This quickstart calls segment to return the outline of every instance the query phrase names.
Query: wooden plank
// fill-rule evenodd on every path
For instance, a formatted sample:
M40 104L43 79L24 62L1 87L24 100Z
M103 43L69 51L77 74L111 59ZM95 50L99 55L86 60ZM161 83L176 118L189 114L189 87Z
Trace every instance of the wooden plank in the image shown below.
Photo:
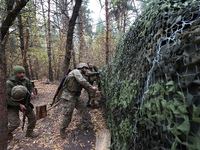
M96 133L96 145L95 150L110 150L111 138L110 133L108 129L104 129L101 131Z

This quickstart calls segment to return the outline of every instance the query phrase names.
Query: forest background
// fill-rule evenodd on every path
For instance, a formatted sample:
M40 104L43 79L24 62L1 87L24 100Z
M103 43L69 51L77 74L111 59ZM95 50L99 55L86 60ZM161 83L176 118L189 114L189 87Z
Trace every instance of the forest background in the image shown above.
M90 62L100 67L100 68L107 64L111 60L113 53L118 41L129 28L134 21L134 20L143 10L150 0L95 0L98 5L93 7L100 7L101 12L105 18L92 18L92 12L93 13L89 7L89 0L42 0L0 0L0 35L1 39L0 44L0 100L1 98L0 107L2 111L1 116L1 136L0 141L1 145L5 145L7 121L5 104L6 100L5 96L6 90L5 81L13 75L12 68L16 65L21 65L25 67L27 77L33 80L36 80L46 78L50 81L59 80L64 76L68 68L72 69L76 68L77 64L81 62ZM94 19L98 21L94 23Z
M31 79L37 79L45 77L51 81L58 80L63 77L66 71L64 68L65 66L64 60L66 56L66 49L67 33L69 26L69 21L72 14L75 1L71 0L34 0L27 3L26 7L23 8L17 16L9 30L3 42L4 42L6 59L6 77L12 76L12 70L13 66L23 64L26 70L26 76ZM72 50L70 64L69 68L76 68L76 65L81 62L91 62L101 67L103 67L113 55L113 51L118 41L129 27L132 23L134 19L138 14L139 4L133 0L116 0L108 1L107 10L108 16L107 17L108 22L106 24L106 14L104 18L91 18L93 13L89 7L89 1L85 1L82 2L78 17L76 21L73 37ZM105 1L96 0L96 7L100 7L101 14L105 14ZM2 22L5 18L6 5L1 0L1 20ZM94 23L94 19L99 21Z

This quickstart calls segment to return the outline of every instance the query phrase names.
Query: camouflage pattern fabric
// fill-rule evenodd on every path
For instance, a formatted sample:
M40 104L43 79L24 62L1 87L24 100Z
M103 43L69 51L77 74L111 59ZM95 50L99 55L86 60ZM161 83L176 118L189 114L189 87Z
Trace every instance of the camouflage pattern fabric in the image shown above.
M20 108L19 105L21 104L25 104L25 102L24 100L20 101L13 101L11 98L11 94L12 88L18 85L22 85L25 86L31 93L33 90L33 88L31 83L29 79L25 77L23 78L25 79L20 80L15 76L8 80L7 80L6 84L7 88L7 96L8 114L8 133L10 133L16 129L20 124L19 112ZM36 121L36 117L35 113L32 108L32 104L31 103L31 107L28 108L25 114L27 116L28 120L28 124L27 131L33 131L34 127L35 129Z
M68 126L71 121L72 116L74 108L75 108L80 111L81 116L82 120L82 124L86 125L87 126L88 121L88 117L89 115L87 109L83 100L82 101L79 97L75 97L78 98L73 100L74 101L66 101L65 99L61 100L63 101L63 109L62 111L63 115L63 119L61 120L63 120L60 126L60 129L64 129L68 127Z
M21 80L14 76L15 77L13 77L10 79L6 81L7 95L7 102L8 106L19 106L20 102L16 102L11 99L11 91L13 87L18 85L22 85L26 87L30 93L33 92L33 87L29 79L25 77L23 77L25 78Z
M85 75L86 80L88 80L88 81L92 86L94 84L94 80L95 82L97 78L97 72L90 68L88 69L87 70L87 71ZM93 106L94 104L95 93L88 93L88 98L89 98L87 102L87 105L90 105L90 102Z
M87 124L88 118L88 114L87 109L84 102L80 98L80 96L82 88L85 88L87 91L92 92L93 92L93 86L82 76L81 71L82 70L75 69L70 72L68 76L65 80L63 84L63 86L67 85L71 80L76 79L70 84L72 85L68 85L68 87L64 90L63 91L61 95L61 98L63 102L63 120L60 126L60 129L64 129L67 128L69 123L70 123L72 115L74 108L75 108L81 112L82 118L82 124L88 125Z
M8 133L10 133L16 129L20 124L19 112L19 108L15 107L9 107L8 110ZM27 115L28 121L27 131L31 131L29 132L33 131L34 127L35 129L36 121L36 116L34 110L29 107L25 114L26 117Z
M109 64L102 68L101 76L101 87L104 94L105 114L107 123L111 132L112 142L112 150L147 150L152 149L193 150L199 150L200 132L200 40L200 11L199 0L153 0L148 3L147 7L136 20L128 31L127 31L119 42L112 59Z
M93 86L85 79L81 73L81 71L77 69L75 69L70 72L68 76L65 80L63 84L63 87L68 84L71 80L75 78L75 80L69 85L68 86L66 89L64 89L61 95L61 98L69 101L73 101L76 102L77 98L75 97L79 97L81 93L81 91L83 87L88 91L93 93L94 92L92 88Z
M19 101L23 100L26 96L27 92L27 88L25 86L21 85L16 85L18 86L14 86L11 91L11 99L14 101Z

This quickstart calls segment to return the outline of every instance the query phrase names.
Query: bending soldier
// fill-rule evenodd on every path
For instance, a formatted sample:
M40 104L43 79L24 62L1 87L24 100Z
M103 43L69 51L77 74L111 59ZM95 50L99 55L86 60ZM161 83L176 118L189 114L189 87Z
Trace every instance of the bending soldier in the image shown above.
M34 111L33 110L33 106L30 102L27 108L25 107L26 99L26 95L28 90L31 94L31 98L35 97L34 96L32 84L28 78L24 77L25 71L25 69L21 66L14 66L13 69L14 76L6 81L7 91L7 100L8 120L8 140L11 140L13 137L12 131L14 131L20 124L19 111L22 111L28 119L28 125L25 137L37 137L38 135L38 133L36 133L32 130L35 128L36 122L36 116Z
M91 127L90 126L88 122L89 113L88 115L87 107L85 105L84 101L80 99L80 96L82 88L84 88L88 91L92 93L94 93L97 89L97 88L92 86L83 76L87 70L88 66L86 63L81 63L78 65L78 69L75 69L71 71L65 79L63 86L64 89L62 93L61 98L63 102L63 118L60 127L60 134L61 138L65 139L66 137L65 130L68 126L71 121L72 116L74 108L75 108L81 112L82 117L81 130L83 130Z

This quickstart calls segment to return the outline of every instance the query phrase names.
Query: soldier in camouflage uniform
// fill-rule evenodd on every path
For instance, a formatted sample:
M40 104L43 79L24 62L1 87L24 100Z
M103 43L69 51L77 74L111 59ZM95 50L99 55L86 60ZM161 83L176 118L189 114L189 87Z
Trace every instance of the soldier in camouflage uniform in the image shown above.
M35 128L36 122L36 116L33 110L33 106L30 102L30 104L28 108L25 107L25 99L27 91L28 90L31 94L31 98L34 98L33 87L29 79L25 77L24 78L25 70L22 66L14 66L13 69L14 76L6 81L7 91L7 100L8 120L8 138L10 141L13 137L12 131L14 131L20 124L19 111L22 111L27 116L28 120L28 125L25 137L35 137L39 135L32 130Z
M88 82L92 85L94 84L94 80L95 82L97 78L97 74L98 76L99 74L100 73L93 70L93 66L92 63L88 63L88 68L86 74L85 72L85 77ZM88 96L89 98L87 102L87 107L91 107L91 103L93 107L94 106L95 106L94 100L95 96L95 93L88 93Z
M70 72L66 78L63 84L63 87L64 89L62 93L61 98L63 102L63 119L60 126L60 134L61 138L65 139L66 137L65 130L68 126L71 121L72 115L74 108L75 108L81 112L82 117L81 130L83 130L89 127L90 127L88 123L88 113L87 108L83 100L80 99L80 96L82 88L84 88L88 91L94 93L97 89L97 88L92 86L83 76L87 70L88 66L86 63L81 63L78 65L78 69L75 69Z

